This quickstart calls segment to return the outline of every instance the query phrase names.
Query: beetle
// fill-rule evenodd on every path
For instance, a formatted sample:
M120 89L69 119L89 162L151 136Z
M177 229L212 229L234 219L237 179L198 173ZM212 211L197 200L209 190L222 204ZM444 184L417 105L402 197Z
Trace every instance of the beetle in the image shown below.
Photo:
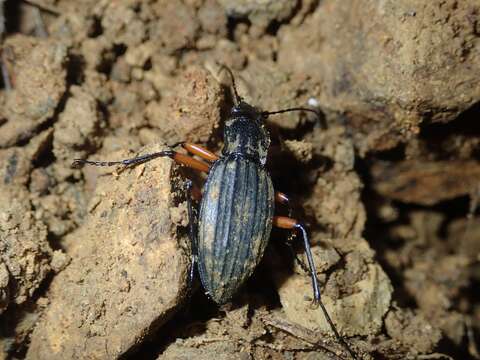
M94 161L75 158L73 165L86 164L100 166L124 165L129 166L141 163L160 157L169 157L179 163L208 174L200 204L198 219L198 230L193 222L192 191L192 181L188 182L189 186L188 209L190 234L193 252L190 279L194 278L193 273L196 264L201 282L208 296L218 304L227 303L251 275L262 258L269 239L272 226L298 231L302 237L312 283L314 303L319 305L336 338L355 360L356 355L337 330L322 301L314 262L306 229L302 223L291 217L274 215L275 202L289 205L289 198L283 193L275 192L270 175L265 168L270 142L270 136L266 126L266 120L271 115L294 111L309 111L318 114L315 110L299 107L273 111L263 111L247 103L239 96L232 71L226 66L221 67L229 72L232 83L234 105L224 125L224 145L220 156L198 145L183 142L173 145L167 150L118 161ZM180 145L188 152L201 158L206 161L199 160L172 149Z

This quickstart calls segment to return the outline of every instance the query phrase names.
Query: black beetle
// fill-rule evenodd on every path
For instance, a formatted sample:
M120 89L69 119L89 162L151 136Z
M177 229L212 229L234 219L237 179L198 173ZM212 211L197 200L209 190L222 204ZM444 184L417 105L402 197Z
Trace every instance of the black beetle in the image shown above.
M73 165L86 164L100 166L123 165L127 166L142 163L158 157L170 157L179 163L208 173L201 201L198 222L198 231L195 231L194 224L190 220L190 235L192 239L193 258L191 270L191 279L196 261L202 284L208 294L216 303L221 304L228 302L251 275L261 259L269 239L272 225L286 229L296 229L301 233L308 262L308 270L311 276L314 302L320 305L325 317L336 337L355 360L356 355L338 332L321 300L317 276L308 238L305 228L301 223L291 217L274 216L275 202L289 204L288 197L281 193L275 193L270 176L265 168L271 138L264 124L269 115L295 111L308 111L318 113L312 109L302 108L291 108L272 112L262 111L248 104L238 95L233 74L227 67L222 66L230 74L234 93L234 105L231 110L230 118L225 122L224 133L224 146L220 157L200 146L187 143L177 143L168 150L119 161L94 161L75 159ZM177 145L182 145L187 151L212 163L211 165L173 150ZM189 219L193 219L193 207L189 196Z

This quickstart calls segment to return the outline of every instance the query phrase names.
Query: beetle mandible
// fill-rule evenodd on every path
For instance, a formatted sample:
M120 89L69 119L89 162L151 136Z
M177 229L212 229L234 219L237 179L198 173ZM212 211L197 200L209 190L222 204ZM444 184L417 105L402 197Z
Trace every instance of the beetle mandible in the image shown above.
M201 282L209 297L219 304L227 303L251 275L261 259L269 239L272 225L285 229L297 230L301 234L308 263L308 270L311 277L314 303L319 305L336 338L355 360L357 356L338 332L321 299L317 275L308 237L305 226L294 218L274 215L275 202L289 205L289 199L285 194L274 191L271 178L265 168L271 138L265 124L270 115L294 111L309 111L319 115L315 110L299 107L273 111L262 111L246 102L239 96L232 71L226 66L221 67L229 73L232 83L234 104L229 117L224 126L224 145L220 156L198 145L183 142L173 145L167 150L118 161L93 161L75 158L73 165L84 164L99 166L123 165L128 166L139 164L160 157L169 157L183 165L208 173L203 192L198 219L198 230L194 229L192 202L191 198L192 182L189 180L188 212L193 253L190 280L192 280L196 263ZM173 150L180 145L190 153L204 159L202 161Z

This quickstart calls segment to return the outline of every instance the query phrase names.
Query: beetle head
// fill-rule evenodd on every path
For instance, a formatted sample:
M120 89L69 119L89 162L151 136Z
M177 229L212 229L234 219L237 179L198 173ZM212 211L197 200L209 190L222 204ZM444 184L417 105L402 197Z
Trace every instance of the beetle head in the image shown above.
M261 111L247 103L239 95L235 83L235 78L231 70L226 66L222 64L221 69L226 70L231 77L233 94L233 99L234 105L231 111L230 118L225 122L224 137L225 145L223 151L223 155L235 154L239 154L256 159L263 165L265 164L269 146L270 146L270 137L265 125L265 120L271 115L284 113L294 111L301 111L314 112L320 120L320 115L318 111L311 109L299 107L290 108L274 111Z
M231 109L231 117L234 118L247 118L257 122L261 122L266 118L262 115L264 114L256 108L245 102L245 101L241 100L240 102Z
M225 122L224 135L225 144L224 153L240 153L258 159L263 166L265 164L268 150L270 143L270 137L264 123L266 117L263 112L241 100L237 105L232 108L230 118Z

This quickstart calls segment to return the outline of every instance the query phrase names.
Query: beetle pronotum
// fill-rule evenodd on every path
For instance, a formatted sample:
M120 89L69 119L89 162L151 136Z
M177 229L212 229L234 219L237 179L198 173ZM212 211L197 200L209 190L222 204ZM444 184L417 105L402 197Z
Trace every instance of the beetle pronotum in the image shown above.
M274 202L288 204L289 200L285 194L274 191L270 176L264 168L270 143L270 136L264 124L268 116L291 111L316 111L304 108L291 108L272 112L261 111L245 102L238 94L232 72L227 67L223 67L231 76L234 93L234 105L229 119L225 122L224 135L224 145L220 157L199 145L187 143L176 144L168 150L119 161L93 161L78 159L74 160L74 164L85 164L101 166L123 165L127 166L142 163L158 157L170 157L179 163L208 174L201 199L198 224L198 231L194 231L194 224L190 220L190 234L192 242L193 256L191 276L196 262L202 284L209 296L218 304L226 303L232 298L240 287L250 276L261 259L268 242L272 225L284 229L297 230L302 236L312 283L314 302L320 305L325 317L337 339L355 360L356 356L347 343L339 334L322 301L315 267L305 226L294 218L283 216L274 216ZM172 149L180 144L186 151L203 159L199 160ZM189 218L194 218L189 194Z

